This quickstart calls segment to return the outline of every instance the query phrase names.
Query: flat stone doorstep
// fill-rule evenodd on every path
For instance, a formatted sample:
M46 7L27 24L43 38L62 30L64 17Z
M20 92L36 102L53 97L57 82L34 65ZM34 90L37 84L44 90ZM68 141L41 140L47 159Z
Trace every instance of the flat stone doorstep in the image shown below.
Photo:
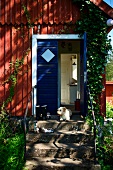
M59 170L60 170L60 166L61 167L67 167L71 168L71 166L73 170L101 170L101 166L98 164L94 165L94 163L92 162L88 162L81 160L75 160L68 158L42 158L33 157L32 160L27 160L25 165L25 169L26 168L29 170L36 170L36 169L38 170L38 167L46 167L44 168L48 167L49 169L50 170L54 169L55 170L56 167L59 168Z
M90 136L94 136L93 135L91 131L85 131L83 128L80 132L80 130L68 130L62 129L64 130L61 129L56 131L55 131L52 133L40 133L42 132L36 133L38 132L34 133L36 132L31 132L27 133L27 137L29 142L29 139L33 139L33 137L37 138L35 137L40 137L41 138L43 136L56 136L60 135L62 137L65 135L70 135L68 136L73 135L78 136L76 135L80 136L78 135L84 135L82 136L86 135L88 138L89 134Z
M78 148L79 150L79 147L85 149L85 148L90 149L94 148L92 146L84 145L79 144L75 143L64 144L55 142L55 144L53 143L47 143L49 144L45 143L42 143L34 144L33 148L34 146L34 149L39 150L43 149L42 150L46 149L44 150L49 149L56 149L54 150L63 149L77 149ZM26 150L28 150L32 147L29 145L28 145L26 146Z
M71 132L74 131L72 132L77 131L75 132L80 131L84 132L86 131L90 131L90 127L87 123L82 120L75 121L71 120L67 122L65 121L60 122L55 120L49 120L45 121L45 120L43 121L37 121L37 127L41 127L40 128L44 127L46 129L52 128L54 131L55 132L57 132L61 130L64 130L69 132L70 130ZM29 124L29 130L31 133L34 129L34 124L35 123L31 122ZM75 129L78 128L77 130Z

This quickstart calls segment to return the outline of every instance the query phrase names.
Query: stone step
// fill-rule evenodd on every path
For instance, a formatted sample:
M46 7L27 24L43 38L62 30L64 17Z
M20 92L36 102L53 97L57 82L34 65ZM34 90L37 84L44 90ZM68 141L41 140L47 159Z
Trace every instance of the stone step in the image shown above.
M37 122L37 127L43 128L43 127L47 129L51 129L50 128L54 130L54 131L59 130L68 130L68 131L76 129L78 130L82 130L86 131L91 129L90 128L88 124L83 120L79 120L79 119L77 120L70 120L69 122L63 121L62 122L55 120L41 120L43 121L39 120L41 121L29 121L29 131L33 131L34 129L34 122L36 123Z
M83 118L79 115L73 115L70 121L67 122L65 121L60 122L57 118L59 117L54 118L56 115L49 120L37 120L39 121L34 120L30 120L29 123L29 131L26 136L26 162L25 167L31 170L71 170L101 170L100 165L94 165L94 140L93 135L90 130L90 128ZM46 132L40 131L34 133L34 124L37 124L38 129L39 128L52 129L53 133Z
M54 142L56 143L36 143L33 145L27 145L27 151L26 153L27 159L33 157L40 157L44 158L46 157L61 158L65 158L78 159L93 160L94 158L94 148L92 146L82 145L74 143L69 144L71 143L66 144L60 143Z
M83 159L79 159L63 158L54 158L48 157L44 158L38 157L32 157L32 159L27 160L25 166L26 170L28 167L28 170L101 170L101 168L99 164L94 165L93 161L87 161Z
M84 144L93 145L94 141L93 138L94 140L94 138L91 132L88 133L80 131L72 130L74 131L59 130L59 131L52 133L40 133L36 134L38 133L29 132L26 136L26 140L27 144L30 144L35 142L36 143L54 143L54 142L66 144L71 143Z
M26 137L27 147L27 156L30 157L34 156L43 157L49 156L58 157L64 157L79 158L83 158L83 157L88 159L92 157L94 157L94 143L93 136L91 132L87 133L86 132L78 131L74 130L74 131L61 130L53 133L28 133Z

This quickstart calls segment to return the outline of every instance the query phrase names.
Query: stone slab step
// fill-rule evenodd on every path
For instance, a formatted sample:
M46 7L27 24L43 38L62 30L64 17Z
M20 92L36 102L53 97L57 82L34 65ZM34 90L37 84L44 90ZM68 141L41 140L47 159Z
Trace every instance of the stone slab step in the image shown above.
M46 157L61 158L74 158L72 159L76 158L88 160L90 159L90 160L94 159L94 148L91 146L79 144L73 143L69 144L65 143L67 144L60 143L54 142L56 143L34 143L33 145L31 144L32 145L27 145L26 152L26 154L27 158L38 157L42 157L42 158Z
M33 158L26 161L25 168L29 170L101 170L101 168L99 164L94 165L94 163L90 161L86 161L82 159L78 159L77 161L77 159L63 158L49 158L51 157L41 158L33 157Z
M52 133L31 133L29 132L26 136L26 141L29 146L29 144L38 143L54 143L54 142L66 144L71 143L83 144L92 145L90 146L94 145L94 140L93 140L94 138L92 134L93 133L88 133L80 131L78 131L72 130L74 131L59 130L59 131Z
M79 120L75 121L71 120L67 122L65 121L60 122L56 120L44 120L44 121L29 121L29 131L35 130L34 129L34 122L36 123L37 122L37 127L43 128L41 127L43 127L47 129L50 128L48 129L52 128L54 130L58 130L62 129L70 131L71 130L77 130L75 129L80 130L90 130L90 128L88 124L83 120Z

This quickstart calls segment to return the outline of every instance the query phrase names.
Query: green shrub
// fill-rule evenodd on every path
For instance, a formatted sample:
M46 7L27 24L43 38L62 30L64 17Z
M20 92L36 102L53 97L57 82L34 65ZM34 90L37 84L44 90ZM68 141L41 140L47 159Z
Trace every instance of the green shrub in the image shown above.
M9 119L8 119L5 117L0 120L0 170L22 170L22 168L24 164L24 133L23 135L22 130L19 126L18 129L19 130L14 131L15 127L11 126Z
M113 106L108 102L106 102L106 117L109 118L113 118Z
M100 169L105 170L109 170L113 169L113 162L112 164L113 158L113 123L112 119L111 120L107 119L106 120L103 125L99 126L100 133L98 133L97 140L97 152L99 163L100 163L102 168ZM106 106L106 116L107 118L113 118L113 106L109 103L107 101ZM101 132L101 136L100 134Z

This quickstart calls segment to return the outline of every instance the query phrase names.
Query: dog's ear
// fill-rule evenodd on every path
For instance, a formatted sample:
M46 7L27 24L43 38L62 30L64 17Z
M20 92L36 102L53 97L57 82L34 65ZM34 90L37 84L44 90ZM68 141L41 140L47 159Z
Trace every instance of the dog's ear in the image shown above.
M66 110L66 107L63 107L63 112L67 111Z

